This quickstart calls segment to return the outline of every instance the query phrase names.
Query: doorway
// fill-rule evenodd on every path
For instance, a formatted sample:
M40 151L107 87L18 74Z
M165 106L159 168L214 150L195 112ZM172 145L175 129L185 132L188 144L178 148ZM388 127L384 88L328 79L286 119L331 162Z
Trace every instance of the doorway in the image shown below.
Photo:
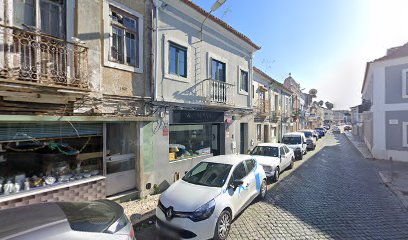
M248 146L247 142L248 130L248 123L240 123L240 154L246 154L248 150L246 146Z
M270 141L269 137L270 133L269 135L270 132L269 125L264 125L264 142L267 143Z
M218 124L212 124L211 129L212 133L211 150L211 154L212 152L214 156L219 155L221 154L220 139L220 125Z
M104 126L104 160L106 164L106 182L107 196L133 189L137 187L137 180L136 167L137 153L139 144L138 129L138 123L124 122L122 123L106 123Z

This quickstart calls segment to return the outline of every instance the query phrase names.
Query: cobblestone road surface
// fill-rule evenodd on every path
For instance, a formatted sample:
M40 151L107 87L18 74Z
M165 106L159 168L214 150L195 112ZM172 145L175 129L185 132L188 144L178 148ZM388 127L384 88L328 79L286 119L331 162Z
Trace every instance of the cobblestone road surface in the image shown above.
M288 173L287 177L270 188L265 200L251 205L236 219L232 226L229 239L408 239L408 214L396 197L382 183L378 174L378 170L371 160L364 159L359 153L342 134L327 136L321 150L294 171Z

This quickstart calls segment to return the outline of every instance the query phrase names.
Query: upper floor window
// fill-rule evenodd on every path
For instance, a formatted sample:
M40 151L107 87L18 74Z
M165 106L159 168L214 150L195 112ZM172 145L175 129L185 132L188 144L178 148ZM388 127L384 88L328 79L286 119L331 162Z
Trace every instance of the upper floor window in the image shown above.
M246 71L240 70L240 90L243 91L248 92L249 90L249 81L248 72Z
M169 45L169 73L172 74L186 78L187 76L187 48L181 46L177 44L170 42Z
M138 18L130 15L122 11L111 6L110 8L111 26L110 60L119 63L137 67L139 66L139 41Z
M65 14L64 7L65 9L64 0L13 0L13 25L26 28L32 27L38 29L42 32L59 38L65 38Z
M402 72L402 98L408 98L408 69L403 69Z
M213 59L211 61L211 77L214 81L215 80L226 82L226 64L217 60Z

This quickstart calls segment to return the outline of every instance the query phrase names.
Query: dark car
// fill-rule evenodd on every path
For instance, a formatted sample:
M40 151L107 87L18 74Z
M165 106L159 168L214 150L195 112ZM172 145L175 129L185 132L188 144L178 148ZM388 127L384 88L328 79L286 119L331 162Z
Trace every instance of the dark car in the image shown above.
M124 209L117 203L107 200L100 200L91 202L62 202L34 204L30 205L7 209L0 211L0 239L25 240L37 239L46 240L58 239L83 240L87 239L108 240L135 240L132 224L124 213Z
M315 128L315 129L318 133L319 134L319 138L323 137L324 135L325 137L325 130L322 128Z
M344 131L351 131L352 129L352 127L347 125L344 127Z

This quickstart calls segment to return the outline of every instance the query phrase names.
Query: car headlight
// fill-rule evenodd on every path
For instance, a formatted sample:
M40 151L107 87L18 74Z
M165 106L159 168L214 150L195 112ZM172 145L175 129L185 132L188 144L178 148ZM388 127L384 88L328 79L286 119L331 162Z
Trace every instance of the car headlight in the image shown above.
M203 205L192 213L189 218L193 221L196 222L201 221L207 219L211 216L214 211L215 207L216 204L214 199L212 199L212 200Z

